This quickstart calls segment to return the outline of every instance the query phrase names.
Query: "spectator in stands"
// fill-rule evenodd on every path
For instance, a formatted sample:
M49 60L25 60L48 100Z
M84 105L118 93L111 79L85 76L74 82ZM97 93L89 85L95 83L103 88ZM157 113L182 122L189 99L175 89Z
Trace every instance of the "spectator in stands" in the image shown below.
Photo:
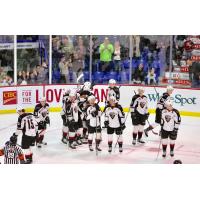
M199 87L200 87L200 62L193 62L192 67L192 87L196 88Z
M70 42L68 37L66 36L64 36L62 40L61 51L61 52L65 54L66 59L68 59L73 53L74 49L72 43Z
M48 67L46 63L47 62L43 62L40 68L39 72L37 76L37 83L42 84L47 84L48 82Z
M84 60L85 58L86 53L86 49L84 45L82 36L80 36L78 37L77 46L75 48L75 53L79 56L77 57L81 60Z
M138 67L137 67L133 73L133 77L132 75L133 79L133 83L138 84L144 84L145 75L144 68L143 64L141 62Z
M139 58L140 56L140 36L139 35L135 35L134 37L133 35L133 43L134 51L133 51L135 55L135 57Z
M147 77L147 81L148 85L155 85L156 83L156 78L155 69L153 68L151 68L148 73Z
M106 38L105 36L104 43L101 44L99 49L100 53L101 69L101 71L105 72L109 72L110 70L110 63L112 60L112 55L114 51L113 45L110 42L107 36Z
M121 50L119 49L121 49L119 41L116 41L114 45L114 57L113 58L115 66L115 71L119 72L120 70L121 72L120 66L121 54Z
M66 57L64 56L63 56L60 61L59 63L59 67L61 75L61 77L60 82L63 83L69 83L69 68L71 65L71 59L68 59L68 61L66 61Z
M85 60L80 59L79 54L75 52L74 55L73 61L72 63L73 79L76 83L78 77L83 73L84 61Z
M0 81L1 83L4 79L6 75L5 71L4 73L4 68L2 67L0 67Z

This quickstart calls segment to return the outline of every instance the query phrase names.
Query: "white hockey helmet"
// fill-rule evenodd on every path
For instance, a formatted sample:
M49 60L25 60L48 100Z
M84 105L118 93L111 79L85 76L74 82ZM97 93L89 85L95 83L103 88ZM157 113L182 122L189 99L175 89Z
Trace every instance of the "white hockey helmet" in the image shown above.
M66 88L68 89L64 89L64 94L70 94L71 90L72 89Z
M168 107L173 107L173 102L171 100L167 100L165 103L165 106Z
M140 87L142 86L138 87L138 92L144 91L143 92L145 91L144 87Z
M77 91L73 90L71 92L70 90L69 97L76 97L76 92Z
M173 91L175 89L170 85L167 86L167 91Z
M96 97L92 95L88 97L88 102L96 100Z
M41 102L45 102L46 101L46 97L42 97L38 100Z
M91 82L88 81L84 83L84 87L91 88Z
M116 80L112 79L110 79L109 82L109 84L116 84Z

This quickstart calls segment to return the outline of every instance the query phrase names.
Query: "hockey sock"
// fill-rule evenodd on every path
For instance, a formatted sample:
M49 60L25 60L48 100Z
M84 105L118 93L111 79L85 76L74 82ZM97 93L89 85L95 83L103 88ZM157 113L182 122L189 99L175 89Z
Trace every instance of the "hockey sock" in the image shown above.
M170 144L170 151L174 151L175 144Z
M67 138L68 137L68 133L67 132L63 132L63 138Z
M163 153L164 152L166 152L167 146L166 144L162 144Z
M86 137L87 133L86 135L87 131L87 128L83 128L83 137L86 138Z
M44 135L40 135L39 138L39 143L43 143L42 142L44 138Z
M92 140L88 140L89 147L90 146L92 146Z
M136 140L137 137L137 133L133 133L133 140Z
M140 140L142 138L143 132L138 132L138 140Z
M121 147L122 149L123 143L122 142L118 142L119 147Z
M114 143L112 141L108 141L108 146L111 147L112 147L112 143Z

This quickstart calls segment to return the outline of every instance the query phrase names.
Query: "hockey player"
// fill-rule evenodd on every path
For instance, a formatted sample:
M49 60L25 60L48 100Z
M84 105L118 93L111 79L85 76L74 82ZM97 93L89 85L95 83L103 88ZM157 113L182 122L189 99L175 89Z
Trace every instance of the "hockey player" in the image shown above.
M18 144L17 146L17 137L14 133L13 136L11 136L9 141L7 142L6 142L5 146L1 149L0 150L0 156L4 156L4 164L25 164L25 160L24 155L22 149Z
M162 96L157 103L156 114L155 119L155 123L151 125L147 128L144 131L146 136L148 137L148 132L153 129L159 125L160 125L161 121L161 115L162 111L165 107L165 102L171 99L171 96L173 92L174 88L171 86L167 86L167 91L165 93L164 92Z
M69 139L68 137L69 143L69 147L72 149L76 149L75 141L76 137L76 134L79 127L78 120L79 122L79 112L76 97L76 93L75 91L71 91L69 95L69 99L66 103L66 115L67 123L69 130Z
M162 111L161 116L161 136L163 153L162 157L166 157L166 154L168 142L168 138L169 138L170 148L170 156L173 157L174 155L175 140L177 139L177 135L179 126L181 122L181 118L178 110L174 109L173 106L172 101L169 100L165 102L165 107Z
M96 102L95 104L96 99L95 96L89 96L88 99L89 104L86 110L86 117L88 128L88 138L89 150L92 151L94 150L92 146L94 134L96 134L95 140L96 144L96 151L101 151L100 147L99 146L101 139L101 122L100 117L101 119L101 113L100 108Z
M87 81L88 82L85 82L78 92L80 94L84 91L87 96L89 96L93 95L92 88L93 90L93 87L91 83Z
M69 143L68 142L68 137L69 131L67 123L66 112L66 102L68 101L69 97L69 95L71 91L70 89L66 90L65 91L65 92L63 96L62 103L63 103L62 107L61 116L63 123L62 133L62 137L61 141L65 144Z
M114 79L110 79L109 82L108 92L107 99L108 103L110 98L110 97L114 96L117 102L119 102L120 98L120 92L118 87L116 87L116 81Z
M144 94L144 89L143 87L139 87L138 90L138 94L136 94L133 96L132 101L130 105L130 109L132 121L133 129L133 140L132 144L135 145L136 145L136 138L139 143L145 143L142 139L145 123L149 116L148 109L148 102L147 98Z
M34 115L38 123L38 130L36 139L37 147L40 148L41 148L43 143L43 145L47 145L47 143L43 141L45 133L46 133L47 125L48 123L50 126L49 109L49 105L50 104L46 103L46 99L47 98L43 97L40 99L40 103L36 105L34 111Z
M88 142L88 129L86 121L86 109L88 105L88 100L87 91L84 91L84 90L79 93L80 95L78 99L79 113L80 118L82 122L82 127L79 128L79 132L83 134L81 134L82 136L82 142L85 144L89 143Z
M109 102L105 109L105 119L104 124L106 129L107 127L108 141L108 152L111 153L112 151L113 135L114 133L119 136L118 137L117 141L119 146L119 151L120 153L123 152L123 147L122 149L123 143L123 139L122 135L123 131L125 128L125 115L121 106L121 105L118 104L116 99L113 95L109 98Z
M32 163L33 159L33 154L31 148L31 147L35 145L36 134L37 130L37 123L32 113L26 113L24 108L23 110L22 106L17 108L17 112L19 115L18 120L16 133L14 135L18 136L21 132L22 134L22 143L21 145L24 153L25 155L27 165L28 164Z

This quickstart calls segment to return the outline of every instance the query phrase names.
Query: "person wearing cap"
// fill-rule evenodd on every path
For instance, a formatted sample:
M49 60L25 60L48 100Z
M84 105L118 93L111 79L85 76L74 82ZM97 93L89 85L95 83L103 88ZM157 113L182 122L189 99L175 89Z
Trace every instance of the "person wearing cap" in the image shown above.
M161 124L160 122L161 128L161 136L163 155L161 156L166 157L167 147L169 142L170 148L170 156L172 157L174 156L174 152L175 142L177 138L177 135L178 131L181 121L181 119L179 111L174 108L173 109L173 104L171 100L167 100L165 103L165 107L162 111L161 116Z
M89 104L86 109L86 117L88 128L88 139L89 149L90 151L94 151L93 147L92 146L93 142L94 134L96 134L95 139L96 147L96 151L101 151L100 147L99 147L101 139L101 111L99 105L95 102L96 100L95 96L91 95L93 96L89 96L88 99Z
M108 71L108 72L110 71L109 66L110 68L110 63L112 60L112 56L114 51L114 47L113 46L110 42L107 36L106 38L105 36L104 43L101 44L99 49L100 53L101 69L101 71Z
M17 137L14 133L13 136L10 137L10 140L6 142L4 147L1 149L0 150L0 156L4 156L4 164L25 164L25 160L22 148L17 144Z
M145 143L142 139L143 134L144 130L145 123L149 116L148 109L148 101L147 96L144 95L144 87L139 87L138 90L138 94L135 94L132 98L132 100L130 106L131 117L132 121L133 129L133 134L132 132L133 139L132 144L135 145L136 145L136 141L139 143Z
M34 115L38 123L38 128L36 141L38 149L42 147L42 145L47 145L47 143L45 142L43 142L44 136L46 132L47 128L47 124L51 125L50 124L49 111L49 105L50 104L46 103L46 99L45 97L41 97L40 99L40 103L36 105L34 111Z
M21 132L22 134L22 139L21 146L25 155L26 162L27 164L31 164L33 161L33 157L32 146L36 145L35 144L37 128L38 124L35 118L32 113L26 113L24 108L20 106L17 107L17 112L19 116L18 118L17 129L15 134L14 135L14 136L18 136Z
M144 130L146 136L148 137L148 133L149 131L154 129L155 128L159 125L160 125L161 121L161 115L162 111L165 107L165 102L171 99L171 96L174 90L174 88L171 85L167 86L165 94L164 92L163 94L159 100L158 99L156 110L155 123L152 124Z

